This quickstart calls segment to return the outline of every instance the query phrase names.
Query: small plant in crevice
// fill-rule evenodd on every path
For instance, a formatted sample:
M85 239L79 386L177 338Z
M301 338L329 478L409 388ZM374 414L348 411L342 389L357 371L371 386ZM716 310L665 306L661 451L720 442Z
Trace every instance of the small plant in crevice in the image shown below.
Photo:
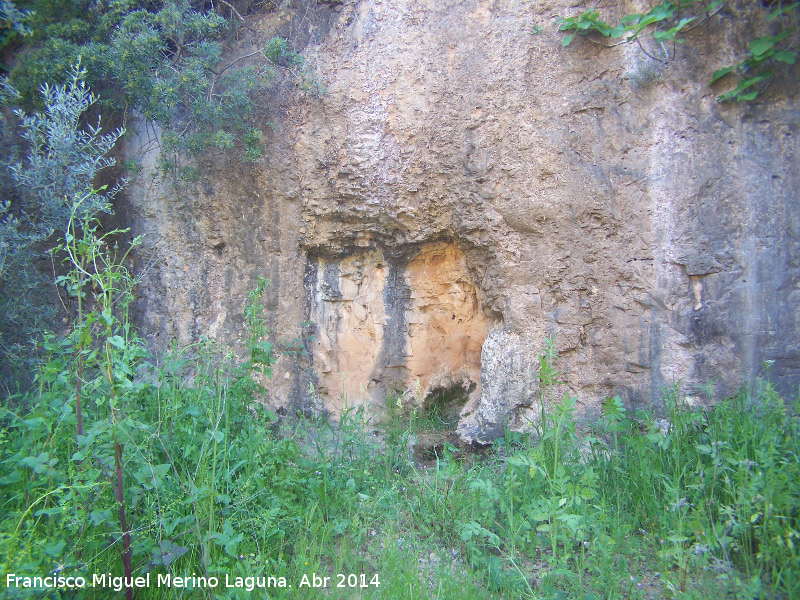
M599 11L589 10L576 17L563 18L559 20L559 31L573 31L585 35L592 32L614 39L623 38L626 43L636 42L644 54L656 60L665 61L674 56L674 44L686 41L678 36L689 24L698 19L708 19L725 1L716 0L707 5L701 2L679 0L662 2L652 7L647 13L625 15L615 27L601 20ZM660 57L653 56L641 43L644 36L651 36L663 52L664 56ZM562 41L563 46L569 45L574 37L574 33L566 36ZM673 44L672 56L666 46L667 42Z
M325 87L306 61L304 57L290 48L289 41L284 38L275 36L270 39L263 48L263 55L271 65L291 75L294 79L300 90L313 97L322 97L325 93Z
M268 338L268 332L263 315L264 309L262 298L268 287L269 281L262 276L258 276L255 288L249 292L244 311L245 326L247 333L246 341L247 355L246 359L242 366L244 370L244 375L241 380L249 384L252 380L256 387L248 390L250 394L264 392L266 381L272 377L272 365L274 364L273 345Z

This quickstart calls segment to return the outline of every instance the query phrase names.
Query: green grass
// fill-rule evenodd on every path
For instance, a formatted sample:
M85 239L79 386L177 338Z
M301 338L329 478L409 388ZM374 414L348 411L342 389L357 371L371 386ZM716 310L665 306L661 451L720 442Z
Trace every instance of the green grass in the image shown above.
M200 590L149 587L137 598L665 598L793 598L798 594L798 424L767 385L756 398L743 394L704 414L673 404L666 433L646 414L603 421L587 438L578 439L562 410L561 428L545 428L545 438L509 433L489 457L463 456L451 446L436 464L424 468L413 463L406 431L395 431L394 447L367 434L362 412L346 412L338 425L299 418L276 423L266 415L242 420L214 387L203 390L198 379L187 389L171 390L153 409L172 430L193 428L175 416L180 409L218 400L205 425L224 424L226 435L192 469L192 436L184 431L182 441L189 463L173 456L175 470L131 505L135 573L153 561L153 547L166 540L183 555L152 569L151 581L159 574L217 576L220 587ZM45 445L27 453L15 435L23 429L8 419L3 447L3 464L19 466L3 479L4 518L0 523L3 572L44 575L62 564L64 573L121 573L118 525L111 512L104 513L107 522L81 528L68 524L86 508L69 504L81 493L48 472L35 473ZM283 577L293 587L255 590L224 588L226 575L232 584L236 577ZM79 594L51 593L46 597L114 598L113 589L88 589ZM141 461L154 467L166 459L151 442ZM330 578L327 589L299 588L305 575L312 584L314 576ZM101 504L105 490L99 488L82 502ZM6 597L45 597L10 588ZM170 559L162 550L158 557L162 564ZM201 423L202 408L190 421ZM45 417L27 414L27 423ZM79 476L71 486L87 486ZM247 455L248 464L235 467Z
M11 598L130 598L123 586L77 590L6 588L7 574L81 576L91 583L94 574L151 576L151 585L135 594L138 600L190 598L224 599L265 598L574 598L579 600L625 598L795 598L800 596L798 419L768 383L717 404L713 410L692 411L674 389L665 395L663 421L644 411L632 414L618 397L606 400L599 422L582 432L576 421L574 397L557 398L556 354L549 349L540 363L541 415L529 434L508 431L487 454L471 454L445 442L434 460L419 464L412 450L426 420L396 410L387 424L372 423L362 410L346 410L337 423L298 416L280 417L261 408L258 399L272 360L260 317L263 282L247 301L250 359L241 365L213 343L205 342L152 361L122 320L90 312L73 337L46 339L37 390L8 400L0 416L0 596ZM185 587L156 586L167 575L206 578ZM261 576L288 587L251 588ZM82 408L79 434L76 402L80 395ZM217 577L219 586L202 585Z

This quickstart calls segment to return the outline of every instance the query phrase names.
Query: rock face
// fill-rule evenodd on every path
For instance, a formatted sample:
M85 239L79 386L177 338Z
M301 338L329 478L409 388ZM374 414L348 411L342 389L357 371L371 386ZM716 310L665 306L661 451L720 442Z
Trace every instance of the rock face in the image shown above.
M414 249L410 257L394 256L387 260L380 249L334 258L311 258L308 290L311 301L310 315L316 334L313 344L313 363L321 391L334 409L341 410L345 404L372 403L387 396L402 395L405 390L419 388L429 393L437 389L458 386L469 391L475 400L480 399L481 351L488 330L487 318L469 275L464 254L453 243L434 243Z
M346 405L367 404L379 415L388 396L418 403L443 390L459 390L465 402L459 431L465 439L486 440L536 414L538 364L546 336L554 336L563 380L588 419L596 415L603 398L619 393L629 406L658 406L665 388L675 385L699 402L722 398L761 374L762 361L773 361L770 378L784 393L796 394L800 380L800 170L798 164L800 113L795 89L773 88L755 104L717 104L709 76L746 46L746 20L732 18L735 5L693 31L668 63L657 62L630 43L607 49L579 37L565 50L552 19L577 12L567 0L346 0L342 3L309 3L303 53L327 91L319 98L286 91L263 118L276 124L266 156L252 168L221 160L206 166L207 179L179 193L150 181L153 152L145 153L145 171L131 189L127 211L136 232L148 232L153 267L146 274L137 309L155 348L175 338L187 343L203 335L236 344L241 335L243 300L258 274L270 279L268 314L281 353L267 401L276 406L337 411ZM274 13L253 24L266 36L300 31L287 13ZM631 1L608 11L609 21L642 7Z

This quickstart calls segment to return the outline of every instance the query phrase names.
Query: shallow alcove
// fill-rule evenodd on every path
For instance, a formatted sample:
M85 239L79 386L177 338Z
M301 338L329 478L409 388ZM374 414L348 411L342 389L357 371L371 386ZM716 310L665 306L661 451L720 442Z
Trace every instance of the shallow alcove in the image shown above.
M381 414L388 391L405 391L404 400L421 405L424 399L449 395L442 390L458 390L459 406L480 396L481 348L489 327L478 290L470 277L464 252L451 242L438 242L419 247L402 254L375 249L340 257L317 257L311 266L309 316L315 330L313 365L317 380L315 390L328 410L339 413L345 406L367 405L373 414Z
M471 394L477 387L476 383L466 378L461 382L455 382L451 385L435 387L428 392L422 403L422 418L430 422L433 428L455 429L462 409L469 400Z

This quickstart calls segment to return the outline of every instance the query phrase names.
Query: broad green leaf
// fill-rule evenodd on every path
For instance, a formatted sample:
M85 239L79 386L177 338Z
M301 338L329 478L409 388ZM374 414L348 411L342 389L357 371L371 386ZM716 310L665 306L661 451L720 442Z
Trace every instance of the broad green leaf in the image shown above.
M774 38L770 37L763 37L749 43L748 47L751 53L757 58L765 54L774 48Z
M621 24L615 28L610 32L610 37L614 38L618 38L629 32L635 29L631 27L624 26Z
M160 566L166 567L179 558L188 552L188 548L174 544L168 540L162 540L158 546L151 549L151 562L144 568L144 572L148 572L154 568Z
M797 53L792 51L779 51L781 52L776 52L773 56L774 59L780 62L783 62L787 64L795 64L797 57Z
M630 22L636 21L636 22L644 16L641 14L632 14L624 17L620 20L620 24L624 24Z
M41 509L35 512L35 516L43 516L41 515L50 516L57 515L63 512L60 507L50 507L52 508Z
M674 39L675 35L689 23L696 19L693 17L689 18L685 18L680 20L679 24L665 32L654 32L653 36L655 40L660 42L663 41Z
M726 75L730 73L734 70L734 66L730 66L725 68L717 70L713 73L712 78L710 82L712 84L714 83Z
M114 346L120 349L125 349L125 340L121 336L117 335L112 336L107 338L107 341Z
M712 447L708 445L697 445L696 447L697 451L701 454L710 455L712 455L713 451Z
M38 456L34 457L26 457L19 461L21 465L31 468L36 474L42 474L46 470L46 466L53 466L57 461L56 459L50 460L49 453L45 452Z
M771 21L778 17L788 13L793 10L800 6L800 3L796 2L788 6L782 6L778 8L778 9L774 11L767 17L767 21Z
M20 472L16 470L12 470L9 474L4 477L0 478L0 485L10 485L18 482L22 480L22 476Z
M673 14L675 9L673 5L667 2L654 7L643 19L639 21L639 29L643 28L651 24L670 18Z
M746 100L753 100L758 94L757 89L746 94L743 94L744 91L756 84L772 76L772 71L767 71L754 76L754 77L742 80L735 89L728 92L717 97L717 102L722 102L734 99L734 97L737 101Z
M757 96L759 92L758 90L752 90L752 91L745 94L741 94L737 99L737 101L750 101L754 100Z
M569 45L573 39L574 38L574 34L570 34L572 35L565 36L562 41L562 46L565 47Z
M162 478L171 470L171 465L167 464L159 464L152 467L154 477Z
M43 547L46 554L54 558L60 557L66 545L66 540L60 540L60 541L47 544Z

